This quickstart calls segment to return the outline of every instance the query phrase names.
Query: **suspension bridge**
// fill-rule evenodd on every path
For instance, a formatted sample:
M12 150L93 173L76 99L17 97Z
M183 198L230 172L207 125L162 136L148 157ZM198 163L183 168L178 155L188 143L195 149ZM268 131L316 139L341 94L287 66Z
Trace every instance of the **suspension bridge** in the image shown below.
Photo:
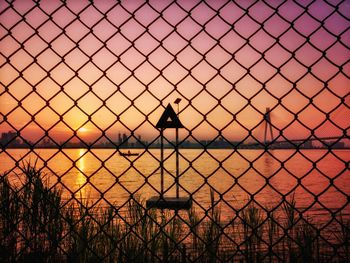
M244 145L247 147L256 147L258 146L268 148L293 148L297 147L304 148L318 148L312 143L314 142L318 143L318 147L344 148L346 146L343 140L349 140L350 138L346 131L348 130L342 130L343 134L338 136L316 135L315 134L314 130L310 129L311 133L307 138L287 139L284 135L275 136L273 131L274 129L280 131L274 126L272 122L271 109L267 107L265 112L263 116L263 128L264 126L263 141L259 142L248 143ZM332 132L328 129L323 129L323 131L327 131L328 134ZM334 117L341 116L340 112Z

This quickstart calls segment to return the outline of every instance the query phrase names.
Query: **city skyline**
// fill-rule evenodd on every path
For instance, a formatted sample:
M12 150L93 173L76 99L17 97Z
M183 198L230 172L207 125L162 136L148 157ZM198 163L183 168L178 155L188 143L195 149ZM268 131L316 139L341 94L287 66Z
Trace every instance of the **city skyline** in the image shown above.
M342 138L333 137L323 138L312 137L308 138L291 140L272 137L272 140L260 141L256 138L246 138L241 141L230 141L221 136L217 136L214 140L207 140L199 138L186 139L180 139L178 147L186 149L199 149L203 148L208 149L297 149L314 149L321 148L340 149L349 148L349 138L346 137ZM62 148L83 148L124 149L132 149L161 148L160 136L152 141L143 140L142 135L124 134L118 133L117 139L112 136L107 136L100 140L92 142L82 140L78 138L74 138L63 142L59 142L50 137L42 137L38 142L33 142L22 137L17 132L9 131L1 134L0 139L0 146L2 149L11 148L19 149L24 148L49 148L53 149ZM164 147L174 149L176 146L176 141L165 137Z

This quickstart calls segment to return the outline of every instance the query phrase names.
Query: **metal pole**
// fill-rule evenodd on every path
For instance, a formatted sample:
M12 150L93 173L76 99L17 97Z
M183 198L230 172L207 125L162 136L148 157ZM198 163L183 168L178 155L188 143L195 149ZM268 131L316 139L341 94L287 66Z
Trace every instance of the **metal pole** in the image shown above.
M179 147L178 149L179 139L178 128L176 128L176 160L176 176L175 180L176 186L176 198L179 198ZM177 105L177 118L179 114L179 102Z
M272 124L270 113L269 114L269 126L270 130L271 142L274 140L273 135L272 126L271 122Z
M176 176L175 180L176 186L176 198L179 198L179 160L178 143L178 128L176 128L176 143L175 147L176 153Z
M265 124L264 139L264 146L268 145L267 144L267 133L268 123L266 119L265 120Z
M164 152L163 135L163 128L160 129L161 144L160 149L161 149L160 164L161 183L161 198L163 198L164 192L164 162Z

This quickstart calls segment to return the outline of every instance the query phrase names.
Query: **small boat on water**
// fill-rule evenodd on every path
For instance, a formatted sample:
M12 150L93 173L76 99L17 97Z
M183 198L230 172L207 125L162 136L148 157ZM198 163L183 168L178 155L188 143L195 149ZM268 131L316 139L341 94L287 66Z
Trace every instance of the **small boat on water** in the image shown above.
M135 153L134 151L134 153L130 151L126 152L120 152L119 155L124 156L138 156L139 154L140 153Z

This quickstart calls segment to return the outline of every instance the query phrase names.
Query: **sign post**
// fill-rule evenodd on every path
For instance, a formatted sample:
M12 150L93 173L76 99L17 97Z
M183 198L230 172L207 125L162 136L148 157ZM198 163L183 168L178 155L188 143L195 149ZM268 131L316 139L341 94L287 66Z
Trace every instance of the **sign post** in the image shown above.
M160 131L160 139L161 143L160 148L160 188L160 196L154 196L146 201L146 206L149 208L153 207L157 208L168 209L176 209L174 210L183 209L189 209L192 205L192 200L188 197L179 197L179 152L178 145L179 141L178 136L178 129L184 127L178 117L173 108L168 104L165 110L156 125L156 126ZM164 189L164 129L172 128L176 129L176 140L175 144L176 158L176 173L175 177L176 195L175 197L166 197ZM174 102L177 104L181 101L178 99Z
M175 144L176 162L176 175L175 179L176 191L176 198L179 198L179 134L178 127L176 127L176 140ZM179 99L178 97L174 102L177 106L177 118L179 114L179 104L181 101L180 97Z
M163 198L164 194L164 144L163 139L164 137L163 133L163 129L160 129L160 135L161 139L160 144L161 149L160 158L160 166L161 184L161 198Z

